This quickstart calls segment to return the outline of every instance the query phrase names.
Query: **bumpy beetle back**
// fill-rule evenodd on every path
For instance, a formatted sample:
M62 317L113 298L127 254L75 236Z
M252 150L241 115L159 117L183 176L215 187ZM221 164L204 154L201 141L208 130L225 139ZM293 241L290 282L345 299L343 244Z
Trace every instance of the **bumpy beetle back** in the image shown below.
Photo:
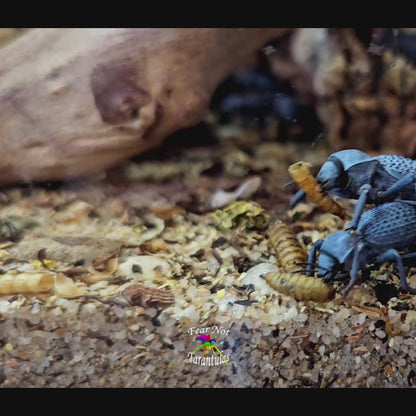
M352 253L354 247L354 243L350 233L346 231L338 231L334 233L327 236L321 249L321 251L337 259L341 263L345 263Z
M416 176L416 161L412 160L412 159L397 155L380 155L373 158L376 160L378 160L385 170L388 173L395 177L399 178L406 174L410 173L414 173Z
M416 201L400 201L388 202L374 207L363 213L359 221L355 231L339 231L330 235L324 240L317 240L312 247L308 260L308 275L312 275L314 269L318 266L318 276L324 276L326 281L334 277L338 271L343 270L350 273L350 281L343 293L344 299L357 280L359 271L368 270L368 266L374 264L381 264L387 262L394 262L398 270L401 286L406 291L412 294L416 294L416 288L411 287L407 280L405 262L416 260ZM318 263L316 262L318 249L320 251Z
M392 247L398 249L405 248L416 244L416 206L397 201L377 206L363 213L357 229L364 236L367 243L375 247Z

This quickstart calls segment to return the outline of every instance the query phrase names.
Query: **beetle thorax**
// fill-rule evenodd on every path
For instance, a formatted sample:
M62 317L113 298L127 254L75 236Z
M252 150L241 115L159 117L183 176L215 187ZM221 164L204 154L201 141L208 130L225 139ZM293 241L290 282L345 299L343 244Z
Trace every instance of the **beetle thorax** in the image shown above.
M353 236L348 231L339 231L328 236L323 243L320 252L318 263L318 275L321 276L327 275L329 271L333 277L338 270L349 267L352 261L353 251L355 243Z

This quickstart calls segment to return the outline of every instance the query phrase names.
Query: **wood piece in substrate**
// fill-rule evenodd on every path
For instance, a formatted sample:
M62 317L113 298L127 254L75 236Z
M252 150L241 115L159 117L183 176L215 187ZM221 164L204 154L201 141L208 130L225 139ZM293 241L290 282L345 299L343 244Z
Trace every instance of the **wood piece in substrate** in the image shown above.
M146 308L157 306L162 307L166 307L172 305L174 302L174 297L173 293L169 290L146 287L142 285L138 284L133 284L124 289L121 294L130 304L136 306L140 306Z

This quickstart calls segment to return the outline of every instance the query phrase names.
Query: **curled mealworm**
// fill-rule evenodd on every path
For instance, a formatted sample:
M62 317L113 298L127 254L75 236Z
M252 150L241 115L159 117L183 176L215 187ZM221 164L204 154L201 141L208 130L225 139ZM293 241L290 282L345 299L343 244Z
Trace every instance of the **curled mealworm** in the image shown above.
M283 273L279 272L268 273L266 276L266 282L273 288L281 293L291 296L297 300L304 301L311 300L319 302L323 302L329 300L333 295L335 291L333 287L328 285L320 278L299 273L303 268L307 260L306 254L295 234L286 223L276 218L270 226L269 236L271 244L276 254L280 266L284 271Z
M346 212L340 205L330 198L328 194L322 191L319 184L309 170L310 164L302 161L299 161L289 166L288 171L292 178L296 181L299 186L306 194L308 199L316 204L322 211L331 213L340 217L341 218L345 218Z

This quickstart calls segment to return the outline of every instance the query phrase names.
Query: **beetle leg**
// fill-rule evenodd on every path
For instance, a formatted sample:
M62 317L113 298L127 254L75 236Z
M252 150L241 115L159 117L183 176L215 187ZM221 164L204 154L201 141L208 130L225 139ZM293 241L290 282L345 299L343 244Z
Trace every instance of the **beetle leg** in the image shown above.
M318 251L321 247L324 241L322 238L321 240L317 240L312 246L309 254L307 268L307 273L306 271L307 276L312 276L315 269L316 263L317 249Z
M346 288L345 289L342 294L342 297L345 299L347 295L352 288L355 284L357 280L357 277L359 270L360 261L360 257L361 251L363 247L361 244L355 248L350 274L350 281Z
M397 250L393 249L389 249L377 258L377 263L383 263L389 261L395 262L398 270L401 284L401 287L406 291L412 294L416 294L416 288L412 288L408 283L404 266L402 257L400 255ZM406 257L410 259L410 256Z
M416 205L416 201L408 200L402 200L401 198L400 202L403 203L404 203L415 206ZM416 193L416 188L415 191Z
M349 229L355 230L357 227L360 219L365 207L367 201L367 197L368 193L371 188L371 184L365 184L360 187L359 192L359 198L357 202L354 210L354 214L352 219L348 225L346 229L347 230L351 230Z
M409 253L401 255L401 257L402 261L408 265L413 265L415 264L416 256L416 252L412 252L414 253Z
M289 208L292 209L298 204L303 201L306 197L306 193L301 189L300 190L296 192L296 193L291 199L289 204Z
M415 182L415 176L413 173L409 173L404 176L396 182L389 188L379 196L378 197L378 202L385 202L388 200L394 199L400 191L404 189L406 187L414 182Z

